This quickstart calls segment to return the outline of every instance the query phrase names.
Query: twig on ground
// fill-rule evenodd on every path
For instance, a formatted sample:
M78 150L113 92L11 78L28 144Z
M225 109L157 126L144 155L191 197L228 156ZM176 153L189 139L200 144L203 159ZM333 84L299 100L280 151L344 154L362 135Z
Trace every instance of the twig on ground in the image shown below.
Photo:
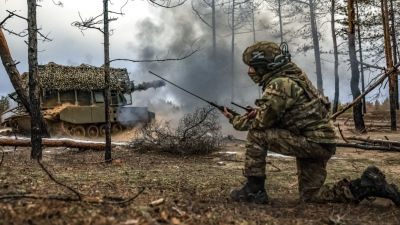
M266 162L266 163L271 165L273 167L279 170L275 171L273 172L279 172L282 170L271 163L273 162Z
M130 202L138 197L145 189L145 187L142 187L142 191L141 189L138 194L137 194L133 197L126 200L114 202L110 201L108 202L100 202L103 204L124 204ZM89 202L92 203L96 203L94 202Z
M2 164L4 159L4 152L2 148L1 149L2 153L2 157L0 163L0 168Z
M44 166L40 161L39 156L37 160L38 163L41 167L47 174L51 180L52 180L56 183L64 187L65 187L77 195L79 200L82 201L81 193L80 193L72 188L56 180L51 174Z
M344 137L342 133L342 129L341 131L340 126L338 123L338 129L343 140L347 143L349 142L344 138Z
M0 196L0 200L5 199L20 199L24 198L37 199L50 200L67 201L82 201L79 199L74 199L69 197L65 198L55 197L49 197L33 195L3 195L5 196Z

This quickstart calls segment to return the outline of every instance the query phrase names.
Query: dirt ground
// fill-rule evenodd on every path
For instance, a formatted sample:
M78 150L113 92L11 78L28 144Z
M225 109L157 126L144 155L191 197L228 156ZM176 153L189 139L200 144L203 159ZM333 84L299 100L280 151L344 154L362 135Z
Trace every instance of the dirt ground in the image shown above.
M242 225L259 224L400 224L400 210L390 201L383 199L372 201L364 200L360 205L334 204L299 204L295 159L271 153L267 158L267 177L266 188L270 198L270 204L264 205L231 202L229 195L231 188L239 188L246 179L242 174L244 155L244 142L240 140L228 141L226 148L207 156L176 156L155 152L140 153L133 148L117 147L113 152L114 161L110 163L102 163L104 153L92 151L80 152L74 149L56 148L46 148L43 152L43 163L57 180L77 190L84 195L84 202L28 199L0 199L0 224L238 224ZM28 194L39 196L76 197L71 191L53 182L37 163L29 158L30 148L20 148L4 147L5 154L0 169L0 198L5 195ZM400 153L390 152L366 151L349 148L340 148L328 164L328 176L326 182L333 182L344 177L358 178L367 166L375 165L385 172L387 179L400 187ZM86 201L112 200L116 201L134 196L140 191L143 186L147 189L129 204L118 205L94 204ZM400 140L399 133L370 132L362 136L383 139L385 135L391 140ZM154 206L149 203L162 198L166 199L163 204ZM344 135L355 135L350 131L346 130Z

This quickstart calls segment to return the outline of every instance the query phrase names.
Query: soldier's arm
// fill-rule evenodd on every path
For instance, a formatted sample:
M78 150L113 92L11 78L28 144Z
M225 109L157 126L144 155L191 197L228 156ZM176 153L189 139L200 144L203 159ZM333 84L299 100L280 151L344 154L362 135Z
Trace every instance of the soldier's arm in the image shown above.
M247 116L243 116L237 115L229 120L229 121L233 126L235 130L242 131L248 131L249 129L249 123L248 125L249 118L248 120Z
M267 86L262 98L256 101L256 105L260 107L257 112L255 118L248 120L246 124L247 124L248 129L256 129L263 130L275 126L286 110L292 106L296 101L300 95L304 92L302 88L295 82L287 78L277 78L270 82L271 83Z

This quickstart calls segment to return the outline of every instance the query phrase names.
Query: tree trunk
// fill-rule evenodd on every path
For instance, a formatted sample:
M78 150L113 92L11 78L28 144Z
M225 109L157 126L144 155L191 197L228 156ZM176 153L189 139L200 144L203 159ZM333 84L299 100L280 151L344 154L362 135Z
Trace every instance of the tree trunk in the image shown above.
M42 145L46 147L61 147L76 148L87 149L100 150L104 150L106 146L104 142L81 142L77 140L54 139L43 139L42 141ZM27 147L31 147L32 143L30 139L23 139L5 138L1 138L0 141L0 146L10 146ZM114 143L112 146L116 146Z
M253 40L254 44L256 42L256 38L255 25L255 14L254 16L255 11L254 2L253 2L251 8L252 6L252 20L253 36Z
M109 160L112 158L111 155L111 130L110 109L110 102L111 98L110 87L110 73L109 69L110 65L109 58L109 34L108 11L108 0L103 0L104 8L104 64L105 80L104 95L106 127L106 141L105 156L105 160Z
M335 28L335 0L332 0L331 13L331 27L333 44L334 52L334 61L335 59L334 66L335 88L334 97L333 110L333 114L335 114L336 113L338 108L339 94L339 84L338 67L339 63L338 56L338 50L336 37Z
M355 1L357 12L357 18L358 24L357 22L358 30L358 36L359 50L360 62L363 63L362 50L361 40L360 27L359 12L358 5L357 1ZM365 90L364 77L363 66L364 65L360 64L361 71L361 75L362 91L363 93ZM364 96L362 103L363 103L363 112L365 115L366 111L366 100Z
M253 36L253 41L255 44L256 40L255 24L255 14L254 16L255 11L254 2L252 4L252 10L251 8L252 12L251 10L252 14L252 20ZM261 87L259 86L257 87L259 96L260 100L262 97L261 91Z
M13 60L4 35L0 27L0 56L4 67L9 77L11 82L23 105L30 115L31 110L30 101L28 93L22 80L19 72ZM50 134L45 120L40 113L40 122L42 129L42 138L50 138Z
M278 12L279 18L280 28L280 32L281 44L283 41L283 27L282 22L281 7L281 0L278 0Z
M348 37L349 53L351 69L352 74L351 81L351 90L353 97L353 101L360 95L359 82L359 71L358 67L356 51L355 46L355 19L354 0L348 0L348 7L347 5L348 13L348 18L349 24ZM365 132L365 126L362 113L362 104L360 99L357 103L353 105L353 112L355 127L356 130L360 132Z
M314 8L314 4L313 0L309 0L310 12L310 19L312 34L312 38L314 47L315 61L316 65L317 83L317 89L322 93L324 93L323 86L321 63L319 44L318 33L317 28L315 15Z
M395 16L393 6L393 0L390 0L391 14L391 27L392 31L391 32L392 36L393 48L393 64L397 64L397 44L396 37L395 20ZM395 76L395 88L396 106L396 110L399 110L399 97L398 76Z
M232 7L232 19L231 23L232 29L232 35L231 56L231 77L232 75L231 84L231 101L234 102L234 44L235 32L234 34L235 28L234 20L235 6L235 0L233 0Z
M34 159L41 158L42 154L42 127L40 121L41 114L40 109L39 86L38 73L37 50L37 34L36 11L36 0L27 0L28 8L28 53L29 75L29 91L30 103L31 133L31 143L32 141L31 158Z
M213 57L215 57L216 51L216 29L215 25L216 27L215 18L215 0L212 0L212 24L213 40Z
M389 30L389 18L388 13L389 15L387 0L381 0L382 16L384 34L385 50L387 68L392 68L393 66L391 47L390 35ZM396 105L397 107L396 101L395 84L396 80L395 78L396 74L392 73L389 77L389 88L390 108L391 124L391 128L392 132L397 130L396 121Z

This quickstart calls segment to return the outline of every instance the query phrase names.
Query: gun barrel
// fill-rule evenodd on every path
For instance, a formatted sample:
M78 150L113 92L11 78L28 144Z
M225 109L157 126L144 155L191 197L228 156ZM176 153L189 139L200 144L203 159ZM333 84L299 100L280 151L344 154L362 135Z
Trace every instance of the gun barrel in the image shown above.
M138 91L144 91L150 88L154 88L154 89L165 86L166 85L165 81L161 80L154 80L156 81L148 82L144 82L140 84L136 85L135 85L132 80L131 85L131 92Z

